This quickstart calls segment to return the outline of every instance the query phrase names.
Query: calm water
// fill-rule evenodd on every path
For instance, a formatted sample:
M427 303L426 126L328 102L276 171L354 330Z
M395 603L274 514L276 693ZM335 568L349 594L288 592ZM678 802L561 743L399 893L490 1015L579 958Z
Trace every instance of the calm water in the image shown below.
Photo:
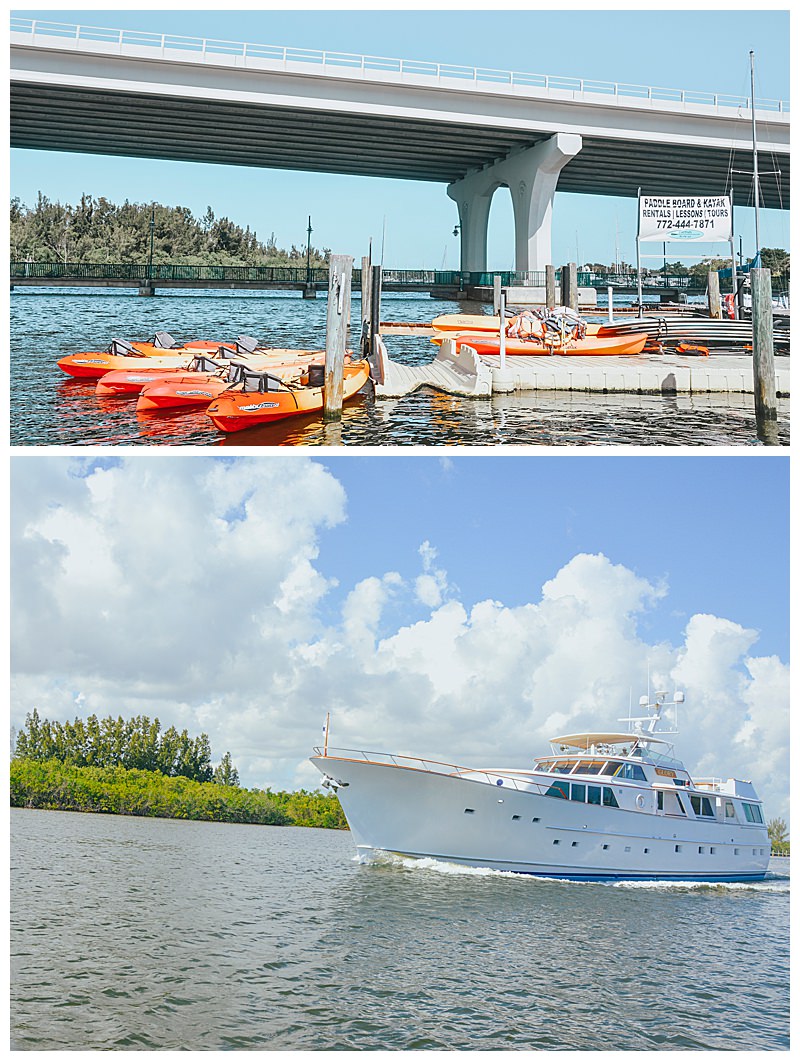
M136 415L133 399L97 399L93 384L69 379L55 365L60 356L81 350L106 348L111 338L146 338L158 330L168 330L177 338L230 338L248 333L271 345L314 349L324 345L326 298L304 301L295 293L160 293L154 298L140 298L134 293L96 290L68 292L17 289L11 296L11 440L14 445L142 444L267 446L282 445L573 445L626 444L649 445L757 445L752 396L654 396L527 393L478 400L462 399L427 390L396 400L377 400L368 392L345 406L342 424L327 427L314 415L222 437L202 410ZM382 315L387 320L428 322L437 314L457 311L458 305L423 296L386 295ZM426 338L388 337L390 355L409 364L425 363L433 359L435 349ZM789 443L789 402L779 399L778 442Z
M18 1049L270 1049L601 1049L788 1049L789 860L774 860L768 881L748 885L585 884L538 880L493 872L396 861L371 867L355 863L349 834L330 831L169 821L16 809L11 811L12 1047Z

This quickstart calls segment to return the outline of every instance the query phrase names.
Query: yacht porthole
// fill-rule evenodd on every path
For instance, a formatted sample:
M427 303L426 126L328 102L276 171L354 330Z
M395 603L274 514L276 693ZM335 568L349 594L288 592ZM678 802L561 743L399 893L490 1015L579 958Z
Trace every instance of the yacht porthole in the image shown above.
M644 807L645 800L643 794L638 794L636 797L636 804L640 809Z

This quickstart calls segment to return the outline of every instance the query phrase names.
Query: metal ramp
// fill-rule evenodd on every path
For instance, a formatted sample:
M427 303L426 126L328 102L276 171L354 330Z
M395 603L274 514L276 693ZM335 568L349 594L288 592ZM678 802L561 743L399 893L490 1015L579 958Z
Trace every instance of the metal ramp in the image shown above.
M471 397L490 397L492 392L492 370L480 359L475 350L463 344L456 350L455 340L445 340L441 345L434 360L429 364L418 366L403 365L391 359L381 337L376 335L376 349L370 360L376 396L388 398L399 397L410 393L423 386L429 386L449 394Z

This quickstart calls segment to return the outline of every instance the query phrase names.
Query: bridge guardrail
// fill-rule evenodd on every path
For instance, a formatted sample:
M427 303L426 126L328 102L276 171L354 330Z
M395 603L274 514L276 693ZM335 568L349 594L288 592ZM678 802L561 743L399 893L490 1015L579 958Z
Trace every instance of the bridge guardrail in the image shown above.
M11 31L35 38L37 34L74 40L77 46L82 40L119 46L151 47L162 52L179 50L213 56L218 55L271 60L283 63L295 62L320 66L392 73L413 77L425 76L440 80L461 80L491 84L504 84L510 87L541 88L546 91L567 92L581 96L595 94L653 101L703 105L717 108L750 109L750 97L745 96L566 77L445 64L423 61L294 48L98 27L31 19L15 16L11 20ZM754 102L757 110L789 114L788 101L757 98Z

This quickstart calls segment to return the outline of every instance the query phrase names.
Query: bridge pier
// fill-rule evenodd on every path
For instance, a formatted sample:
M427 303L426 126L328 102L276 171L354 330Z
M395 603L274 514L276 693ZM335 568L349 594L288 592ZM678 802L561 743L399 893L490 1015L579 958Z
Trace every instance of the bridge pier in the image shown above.
M582 148L582 138L577 134L558 133L533 147L521 150L469 174L448 186L447 193L458 205L461 230L461 271L485 272L487 268L487 244L489 211L494 193L501 186L509 187L513 204L515 236L515 270L520 271L543 270L551 261L551 230L553 198L561 171Z

